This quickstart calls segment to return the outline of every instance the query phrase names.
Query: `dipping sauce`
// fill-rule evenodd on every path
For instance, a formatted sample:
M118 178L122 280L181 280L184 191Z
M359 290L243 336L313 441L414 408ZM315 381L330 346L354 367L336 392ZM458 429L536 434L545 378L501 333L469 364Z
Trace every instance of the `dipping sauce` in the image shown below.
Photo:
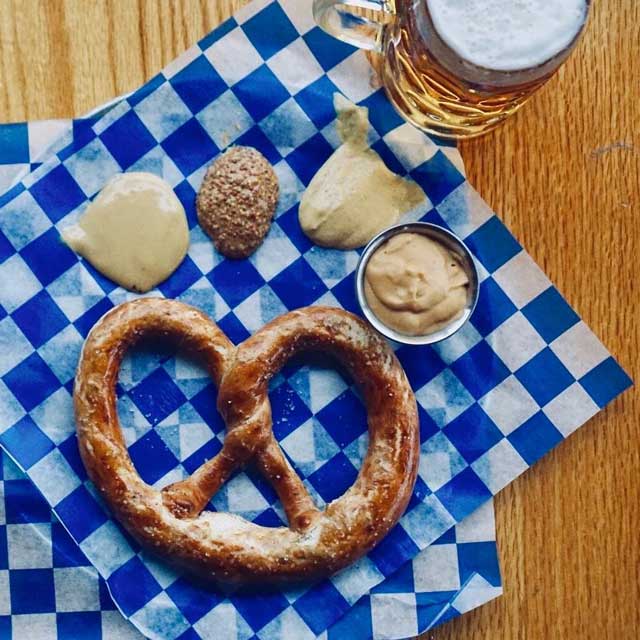
M442 244L424 235L416 233L402 233L391 238L380 247L369 260L365 272L364 292L368 305L381 322L397 332L410 336L423 336L436 332L461 317L469 302L469 276L462 265L459 257Z
M189 237L188 225L184 208L169 184L156 175L143 172L132 172L114 177L87 208L79 222L62 233L63 240L75 251L91 263L98 271L128 290L144 293L149 291L169 277L182 262L188 249Z
M379 155L368 146L367 136L369 126L368 109L357 106L339 94L334 94L334 105L338 118L337 129L343 143L330 157L311 181L300 203L299 220L303 231L315 244L325 247L346 250L364 246L381 231L393 224L402 216L425 201L425 193L417 183L403 178L389 170Z

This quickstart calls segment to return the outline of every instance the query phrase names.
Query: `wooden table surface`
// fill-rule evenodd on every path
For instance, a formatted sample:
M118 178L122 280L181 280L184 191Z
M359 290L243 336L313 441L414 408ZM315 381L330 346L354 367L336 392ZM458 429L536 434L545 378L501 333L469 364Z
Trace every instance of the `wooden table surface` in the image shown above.
M559 74L505 127L488 137L461 146L471 181L636 380L640 378L640 276L638 266L640 241L640 3L636 0L594 0L592 22L577 52ZM510 639L635 640L640 634L640 392L630 391L498 496L496 506L500 552L505 588L505 596L424 636L440 640ZM70 117L138 86L240 6L243 0L0 0L0 121Z

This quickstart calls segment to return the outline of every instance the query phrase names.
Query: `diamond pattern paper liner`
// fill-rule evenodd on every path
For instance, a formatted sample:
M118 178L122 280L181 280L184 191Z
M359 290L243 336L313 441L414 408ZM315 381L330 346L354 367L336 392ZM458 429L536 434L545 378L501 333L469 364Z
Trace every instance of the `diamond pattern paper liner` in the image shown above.
M29 628L31 640L77 637L78 629L83 627L90 638L118 638L135 636L134 627L124 626L108 593L108 587L54 516L39 493L14 464L5 457L3 493L5 519L0 522L7 544L0 543L1 566L4 570L3 608L0 612L2 633L10 637L12 628L18 638ZM459 525L446 533L433 545L420 553L404 567L373 589L373 595L365 594L349 613L329 630L329 638L339 638L353 628L362 629L361 637L394 638L416 635L452 617L484 603L501 593L494 524L491 501L487 503ZM0 137L5 143L0 149L0 192L8 189L23 172L36 168L45 158L39 149L49 147L44 156L50 156L74 140L74 132L86 126L86 122L51 121L16 125L0 125ZM462 169L462 161L454 147L446 150L450 158ZM287 631L286 625L281 625L281 635Z
M343 616L359 598L478 507L627 387L629 379L437 146L397 117L379 89L373 88L365 56L324 36L312 23L309 3L254 3L208 37L29 176L0 201L2 307L13 348L5 354L0 387L2 443L32 479L106 581L121 610L152 637L188 637L214 626L234 629L234 637L280 638L284 628L303 638L318 635ZM422 463L413 499L405 516L383 543L358 564L330 580L306 589L257 599L205 597L206 604L194 611L194 589L160 564L144 557L104 512L87 481L77 453L71 407L72 377L83 338L106 309L131 297L95 272L59 242L58 229L73 223L108 177L121 170L150 170L167 178L187 209L192 229L189 257L158 293L197 305L210 314L233 340L240 341L281 312L308 304L336 304L355 311L352 274L358 255L313 248L297 225L297 204L305 186L337 144L331 96L336 89L371 109L371 143L394 171L409 175L422 185L431 202L412 215L446 225L465 238L482 268L481 305L467 329L436 348L400 348L398 352L418 397L421 417ZM128 361L121 378L120 409L131 454L143 479L163 485L183 476L219 450L222 426L213 408L215 391L198 369L160 354L140 354ZM312 367L288 366L272 389L276 434L319 503L335 498L353 481L366 443L364 409L340 375ZM223 261L195 224L194 199L206 165L228 144L256 145L273 163L281 181L282 197L274 226L264 246L248 262ZM228 483L214 500L215 508L230 509L267 526L281 521L274 493L259 476L243 474Z
M32 484L6 456L3 461L2 483L6 523L0 529L0 638L28 638L32 640L76 640L80 638L112 640L143 638L141 634L119 614L108 592L107 584L90 564L64 528L51 513L49 506ZM341 640L349 632L356 638L374 637L382 638L410 637L499 595L499 573L493 536L492 506L488 503L472 516L449 532L386 582L374 588L372 594L361 599L350 612L328 632L327 640ZM286 615L280 629L280 638L297 638L296 626L287 626ZM224 624L234 621L228 612Z

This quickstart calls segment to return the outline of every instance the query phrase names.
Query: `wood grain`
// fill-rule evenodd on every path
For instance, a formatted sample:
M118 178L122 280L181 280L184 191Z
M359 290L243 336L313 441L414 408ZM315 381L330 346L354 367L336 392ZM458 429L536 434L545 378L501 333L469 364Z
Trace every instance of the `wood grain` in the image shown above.
M556 78L504 127L489 137L462 145L470 179L631 374L640 379L640 289L638 272L640 201L640 3L635 0L594 0L592 21L580 48ZM640 626L640 453L640 393L631 391L498 496L496 503L500 549L506 596L424 636L438 640L539 639L636 640ZM239 0L0 0L0 121L74 116L141 84L242 4Z

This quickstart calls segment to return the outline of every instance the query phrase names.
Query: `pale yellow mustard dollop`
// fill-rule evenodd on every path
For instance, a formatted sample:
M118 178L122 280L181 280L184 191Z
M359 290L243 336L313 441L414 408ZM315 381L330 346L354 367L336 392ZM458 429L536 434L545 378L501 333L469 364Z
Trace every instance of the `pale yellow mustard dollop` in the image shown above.
M126 289L137 292L148 292L171 275L185 258L189 242L189 230L184 208L169 184L159 177L146 172L132 172L115 176L89 205L77 224L65 230L62 234L63 240L77 253L84 257L99 271Z
M400 217L423 203L426 197L424 192L417 183L399 176L389 170L379 155L368 146L367 136L369 125L367 108L357 106L337 93L334 97L334 105L338 116L337 129L343 143L324 164L310 183L300 203L299 218L302 230L314 243L324 247L340 249L351 249L364 246L381 231L395 223Z

